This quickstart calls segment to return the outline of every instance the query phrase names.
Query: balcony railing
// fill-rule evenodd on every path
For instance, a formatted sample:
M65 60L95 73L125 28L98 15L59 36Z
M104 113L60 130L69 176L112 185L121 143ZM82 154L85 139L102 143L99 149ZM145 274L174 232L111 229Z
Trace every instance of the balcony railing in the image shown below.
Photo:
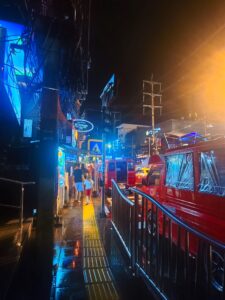
M8 204L0 203L0 207L3 207L11 209L18 209L19 211L19 231L20 229L19 239L17 243L20 247L22 242L23 231L24 205L24 190L25 186L32 185L36 184L33 181L29 182L20 181L8 178L2 177L0 177L0 183L9 183L15 185L19 185L20 189L20 195L18 195L18 197L20 196L19 204L18 205L14 205Z

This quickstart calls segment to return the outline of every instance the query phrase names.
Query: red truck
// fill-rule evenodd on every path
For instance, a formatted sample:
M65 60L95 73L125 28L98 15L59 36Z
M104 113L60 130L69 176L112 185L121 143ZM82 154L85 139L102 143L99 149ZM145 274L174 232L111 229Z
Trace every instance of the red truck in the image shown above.
M109 197L111 195L112 183L112 179L113 179L118 183L121 188L126 189L132 186L134 186L135 182L135 171L134 162L132 159L122 158L117 158L119 159L114 159L106 160L105 173L105 187L106 193Z
M197 144L169 150L162 156L156 155L151 157L149 173L143 181L143 185L140 189L157 200L175 215L187 223L192 227L216 240L225 244L225 148L225 139L222 138L217 140L201 142ZM224 274L223 263L223 255L213 248L213 258L217 263L221 262L221 267L216 275L217 277L214 281L214 286L221 291L223 287L223 278ZM194 256L197 250L198 240L193 237L190 241L190 251ZM158 218L159 233L162 233L162 218ZM150 221L152 207L150 201L147 208L149 212L148 216ZM177 242L175 233L172 238L175 245ZM177 232L175 223L172 231ZM180 238L184 242L184 236Z
M142 191L150 195L164 205L176 215L180 217L199 230L223 242L225 242L225 148L225 139L214 141L203 142L195 145L183 147L176 149L169 150L162 156L152 156L150 163L150 170L147 176L143 181Z

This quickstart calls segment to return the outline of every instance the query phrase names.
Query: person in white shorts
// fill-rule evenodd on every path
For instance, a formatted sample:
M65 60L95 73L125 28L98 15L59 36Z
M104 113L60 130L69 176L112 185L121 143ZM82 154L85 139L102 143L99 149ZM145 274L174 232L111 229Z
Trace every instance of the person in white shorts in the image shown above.
M84 184L86 199L86 204L89 204L90 203L90 199L93 186L93 180L91 178L90 173L89 175L85 175L84 180Z

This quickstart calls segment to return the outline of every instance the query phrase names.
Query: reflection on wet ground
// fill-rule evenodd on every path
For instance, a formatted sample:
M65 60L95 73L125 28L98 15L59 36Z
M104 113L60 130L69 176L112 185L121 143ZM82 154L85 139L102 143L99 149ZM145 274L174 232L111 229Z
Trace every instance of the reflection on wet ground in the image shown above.
M22 255L23 249L26 245L30 237L31 233L32 223L32 219L24 220L23 226L20 229L19 224L19 220L16 219L6 223L0 227L0 299L4 299L9 291L10 285L19 263L20 259Z
M93 198L93 204L85 205L78 203L64 210L63 224L61 228L56 228L55 235L54 260L53 262L54 266L54 278L52 292L52 299L69 299L114 300L119 299L124 300L129 299L152 299L143 282L132 276L132 272L119 247L112 229L110 219L104 218L100 218L100 211L101 203L99 198Z
M121 300L132 300L137 299L141 300L150 299L154 299L145 285L143 281L139 278L134 277L133 271L129 268L129 263L123 250L120 246L115 233L111 225L111 220L103 218L98 218L98 223L101 234L101 236L104 247L109 265L115 280L116 285L118 289ZM96 198L95 205L96 216L100 216L100 200Z
M83 277L82 254L82 205L78 204L74 206L66 209L64 211L62 226L60 229L60 227L55 229L55 242L53 264L54 268L53 270L54 272L52 292L52 299L87 299L87 295L86 295Z

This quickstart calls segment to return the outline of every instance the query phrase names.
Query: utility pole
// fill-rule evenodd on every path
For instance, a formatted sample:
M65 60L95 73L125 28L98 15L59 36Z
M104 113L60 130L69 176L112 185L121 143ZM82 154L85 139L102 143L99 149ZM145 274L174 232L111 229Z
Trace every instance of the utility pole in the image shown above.
M148 139L148 146L149 156L150 158L151 152L151 141L149 136Z
M143 80L142 89L142 99L143 115L145 115L146 111L146 110L151 109L151 122L152 132L153 148L155 145L155 147L157 151L157 146L155 142L155 111L158 110L160 111L160 116L162 112L162 83L151 80L150 81L146 80Z
M100 96L101 101L102 121L102 148L103 146L102 153L102 175L103 179L102 194L102 199L101 212L100 216L105 218L105 173L106 153L105 151L106 141L108 137L110 132L110 128L112 124L110 116L111 116L111 112L109 110L110 103L112 99L114 94L115 77L114 73L112 76L105 86Z
M53 245L54 243L53 236L54 216L57 194L57 165L58 155L57 151L58 147L58 134L57 130L58 126L58 73L59 49L58 42L55 37L50 37L48 40L48 54L45 58L44 73L44 85L42 93L41 110L40 135L39 158L39 169L38 192L38 206L37 229L37 275L38 273L37 282L39 288L37 291L37 299L50 299L52 276Z
M105 187L105 176L106 160L106 148L105 150L106 145L105 138L105 134L103 134L102 141L102 179L103 183L102 188L102 195L101 212L101 217L105 217L106 216L105 213L105 199L106 197L105 192L106 194Z
M111 111L111 113L113 121L113 134L115 138L116 129L116 126L121 119L121 112L115 111Z
M108 128L107 126L109 125L108 120L109 115L108 114L108 108L109 100L108 95L109 94L105 93L101 96L102 106L102 150L102 187L101 192L102 190L101 199L101 210L100 215L103 219L106 216L105 211L105 197L106 199L105 190L105 177L106 157L106 142L108 130Z

